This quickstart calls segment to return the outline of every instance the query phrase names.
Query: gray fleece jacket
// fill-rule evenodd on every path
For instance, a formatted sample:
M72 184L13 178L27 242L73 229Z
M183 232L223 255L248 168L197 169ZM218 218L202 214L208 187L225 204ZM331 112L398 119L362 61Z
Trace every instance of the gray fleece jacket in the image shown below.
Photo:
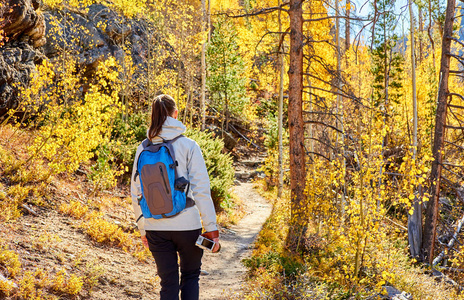
M194 206L185 209L179 214L171 218L155 219L142 217L137 224L142 236L145 235L145 230L164 231L185 231L198 229L204 227L205 231L212 231L217 230L215 209L211 198L209 178L206 167L200 148L196 142L186 137L182 137L173 142L173 146L176 159L178 162L177 172L179 177L183 176L190 181L190 189L187 195L196 201ZM138 175L134 182L134 177L136 170L137 159L142 149L142 145L138 145L132 171L131 182L131 195L136 220L142 213L137 199L141 194L140 178ZM160 136L169 141L185 132L186 128L181 122L169 116L163 125ZM151 141L156 144L162 141L161 137L156 137Z

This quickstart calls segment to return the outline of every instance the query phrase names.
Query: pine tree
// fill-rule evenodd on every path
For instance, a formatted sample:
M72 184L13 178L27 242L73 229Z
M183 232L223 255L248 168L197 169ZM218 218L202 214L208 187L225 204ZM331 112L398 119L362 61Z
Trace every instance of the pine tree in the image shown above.
M377 22L375 24L373 36L373 46L372 53L373 65L372 72L374 75L373 92L372 99L375 106L380 108L381 113L383 117L385 126L389 126L389 120L395 113L393 110L393 104L398 104L401 96L402 90L401 76L403 71L402 66L404 60L401 54L397 50L397 45L398 37L395 31L397 17L394 13L394 1L390 0L381 0L376 2L376 10L378 14ZM384 138L384 147L387 147L388 137Z
M208 46L207 53L207 62L209 75L207 79L207 84L212 100L212 107L222 112L222 119L223 127L228 131L228 126L230 115L240 116L246 102L245 88L246 80L244 76L244 63L240 55L237 40L237 32L235 26L226 17L219 17L217 21L214 25L214 31L212 32L211 41Z

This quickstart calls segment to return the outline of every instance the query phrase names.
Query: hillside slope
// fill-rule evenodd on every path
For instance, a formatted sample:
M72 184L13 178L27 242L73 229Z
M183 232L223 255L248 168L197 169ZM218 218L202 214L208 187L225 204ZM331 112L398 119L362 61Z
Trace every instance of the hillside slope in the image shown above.
M2 205L0 216L0 273L7 281L0 281L0 299L158 299L159 279L156 275L156 267L148 250L143 248L138 231L135 225L128 184L119 184L117 188L107 191L96 192L87 178L89 167L84 165L75 173L55 176L47 182L35 183L33 179L21 184L12 184L13 174L6 175L9 165L26 153L22 149L27 143L27 135L21 135L10 141L9 148L16 152L8 152L4 139L0 139L0 156L6 164L0 165L0 198ZM205 254L204 269L210 274L201 278L202 299L221 299L217 296L239 295L246 270L241 263L241 259L250 254L250 246L272 208L252 188L252 182L236 182L235 193L244 204L244 218L227 228L220 228L223 248L219 255ZM22 200L21 216L13 218L8 204L15 201L13 195ZM13 132L4 128L1 135L8 138ZM237 162L236 167L241 173L246 167ZM40 174L40 166L36 166L35 174ZM4 160L9 154L11 159Z

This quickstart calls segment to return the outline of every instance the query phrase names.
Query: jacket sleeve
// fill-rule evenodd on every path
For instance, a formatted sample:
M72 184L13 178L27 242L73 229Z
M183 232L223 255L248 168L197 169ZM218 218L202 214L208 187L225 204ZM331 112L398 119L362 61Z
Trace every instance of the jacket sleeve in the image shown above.
M207 232L217 230L216 218L216 214L213 202L211 197L209 176L201 150L197 143L195 142L194 146L191 148L187 166L192 193L196 205L199 210L203 226Z
M139 229L142 236L146 234L144 228L144 219L143 217L139 219L139 218L142 214L141 208L139 204L138 203L138 199L141 195L141 188L139 175L134 181L135 172L136 174L137 164L137 160L140 153L142 149L140 145L137 149L133 165L132 173L131 178L131 197L135 216L135 220L140 219L137 223L138 229Z

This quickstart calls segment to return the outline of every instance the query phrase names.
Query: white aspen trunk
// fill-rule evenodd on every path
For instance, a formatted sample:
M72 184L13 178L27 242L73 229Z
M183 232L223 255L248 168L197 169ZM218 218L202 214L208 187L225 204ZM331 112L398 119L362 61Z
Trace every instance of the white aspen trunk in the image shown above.
M205 129L206 111L205 107L206 95L206 41L202 43L201 58L201 89L200 108L201 126L201 130L204 131ZM202 12L202 16L203 18L202 23L203 31L205 31L206 27L205 23L207 23L206 9L205 0L201 0ZM209 28L208 26L208 30L209 32Z
M343 106L341 97L339 93L341 89L341 63L340 32L340 22L338 17L339 15L339 5L338 0L335 1L336 19L336 31L337 53L337 96L336 119L336 127L341 130L337 134L337 146L342 147L342 152L341 163L343 170L343 179L345 176L345 165L344 140L344 135L343 112ZM340 212L343 217L345 213L345 188L343 185L343 190L341 195L340 204ZM339 124L338 117L340 117L340 126Z
M420 254L420 250L422 243L422 207L416 194L413 204L413 214L408 216L408 237L410 249L410 253L412 257L418 257ZM416 159L417 155L417 99L416 94L415 51L414 28L414 17L412 7L412 0L410 0L408 6L409 6L410 22L411 57L412 83L413 114L413 159Z
M283 105L284 73L285 69L284 62L284 53L283 40L282 45L279 50L280 72L279 96L278 111L278 139L279 137L278 146L279 153L278 160L279 176L278 191L278 195L279 199L282 195L283 187ZM279 10L278 16L279 26L279 32L282 32L281 11ZM279 3L280 6L280 0Z

